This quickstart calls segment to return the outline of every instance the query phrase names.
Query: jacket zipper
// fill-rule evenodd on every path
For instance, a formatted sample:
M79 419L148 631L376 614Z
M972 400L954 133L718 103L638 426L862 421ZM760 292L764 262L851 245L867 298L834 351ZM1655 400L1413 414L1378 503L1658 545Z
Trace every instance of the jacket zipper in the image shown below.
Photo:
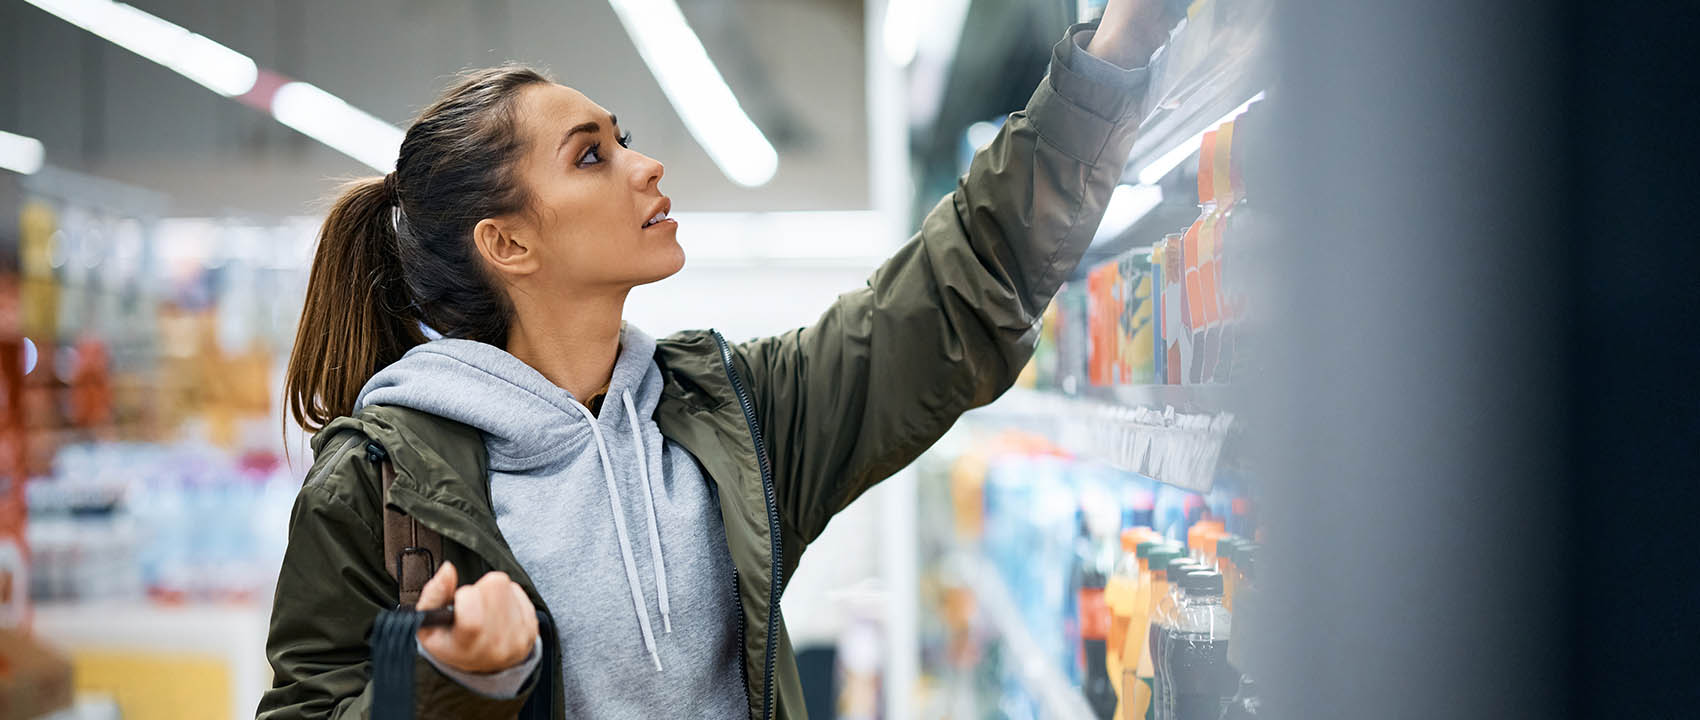
M773 620L779 606L780 580L782 563L779 520L775 492L768 458L754 409L736 372L730 347L721 333L715 330L713 334L719 346L727 375L737 396L751 434L759 464L769 522L772 560L763 692L763 717L773 718L773 682L777 637L777 623ZM743 613L740 613L740 638L742 633Z
M732 594L734 602L733 606L739 608L737 627L737 646L740 656L738 663L741 680L747 688L749 679L747 665L742 659L742 651L746 638L746 623L742 608L740 576L735 566L732 572Z

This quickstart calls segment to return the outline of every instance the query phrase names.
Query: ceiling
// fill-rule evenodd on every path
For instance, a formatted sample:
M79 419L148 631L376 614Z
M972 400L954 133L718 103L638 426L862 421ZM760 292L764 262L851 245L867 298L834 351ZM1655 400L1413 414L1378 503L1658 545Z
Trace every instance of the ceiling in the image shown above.
M243 0L134 0L133 5L213 39L284 75L312 83L385 120L402 127L461 69L515 61L540 66L619 115L639 148L667 165L663 186L681 211L821 210L864 209L868 206L867 134L864 86L863 6L859 0L679 0L680 8L745 109L779 152L779 171L766 186L745 189L728 180L690 137L605 0L360 0ZM169 215L283 216L319 212L336 179L369 174L372 170L270 119L19 0L0 0L0 128L41 139L51 165L159 191L170 199Z

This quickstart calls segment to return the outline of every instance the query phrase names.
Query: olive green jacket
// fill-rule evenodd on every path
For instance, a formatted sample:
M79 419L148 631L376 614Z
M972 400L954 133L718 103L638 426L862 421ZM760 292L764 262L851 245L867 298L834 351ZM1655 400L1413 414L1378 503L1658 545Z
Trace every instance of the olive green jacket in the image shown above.
M805 550L837 513L875 484L908 464L969 409L991 402L1012 384L1031 353L1039 315L1089 245L1132 142L1140 89L1133 72L1117 87L1071 70L1080 46L1066 37L1056 48L1050 73L1023 111L1012 114L994 141L977 154L958 188L927 215L918 234L872 275L866 287L842 295L813 325L781 335L733 345L715 332L686 332L660 340L655 354L665 385L655 418L663 435L690 451L716 485L735 574L727 583L741 601L742 668L751 718L803 718L802 690L778 601ZM370 704L368 632L377 613L397 605L397 588L382 560L382 508L387 501L439 533L463 583L499 569L514 578L544 613L572 610L546 607L499 532L492 506L483 438L472 428L415 411L379 406L333 422L314 438L315 460L294 507L270 628L267 653L276 677L258 710L265 720L368 717ZM512 718L529 695L536 678L513 700L494 700L466 690L421 661L416 669L419 718ZM398 474L386 499L367 444L386 450ZM561 677L558 657L541 669ZM681 715L692 715L689 698L680 698ZM556 692L553 717L565 714Z

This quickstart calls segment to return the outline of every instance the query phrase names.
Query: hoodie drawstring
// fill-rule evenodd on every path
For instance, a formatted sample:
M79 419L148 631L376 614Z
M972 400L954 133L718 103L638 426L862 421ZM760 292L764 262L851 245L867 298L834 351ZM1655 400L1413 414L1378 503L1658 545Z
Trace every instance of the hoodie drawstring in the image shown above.
M635 560L631 548L611 460L594 414L577 402L572 405L584 415L594 435L606 482L626 574L645 647L650 652L656 671L660 672L662 668L637 576Z
M666 573L660 544L657 518L654 507L653 489L647 466L647 454L644 446L642 433L637 420L637 412L630 391L628 390L622 393L636 448L639 469L643 484L645 505L648 516L648 532L659 597L659 606L663 621L665 633L671 633L669 594Z

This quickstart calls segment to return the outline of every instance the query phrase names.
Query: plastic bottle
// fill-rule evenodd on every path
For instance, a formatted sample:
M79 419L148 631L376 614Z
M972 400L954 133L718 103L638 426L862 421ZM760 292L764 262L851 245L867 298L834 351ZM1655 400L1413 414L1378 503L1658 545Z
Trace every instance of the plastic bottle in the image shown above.
M1105 600L1111 614L1111 621L1106 652L1106 664L1111 678L1120 679L1122 666L1121 652L1128 626L1133 614L1133 604L1140 573L1136 546L1141 542L1148 541L1154 533L1149 527L1130 527L1122 532L1120 538L1121 550L1105 590ZM1116 682L1118 697L1120 684Z
M1219 539L1217 546L1217 568L1224 578L1224 603L1231 611L1233 607L1237 571L1235 567L1235 559L1238 549L1245 541L1237 536L1229 535Z
M1081 524L1083 535L1079 548L1077 584L1077 604L1081 667L1081 690L1097 716L1106 720L1113 715L1117 699L1106 663L1107 639L1113 619L1104 596L1116 555L1119 515L1109 503L1094 503L1091 510L1083 510Z
M1182 593L1182 580L1191 572L1208 570L1203 563L1189 557L1181 556L1169 561L1167 567L1167 577L1175 579L1169 583L1169 589L1157 601L1152 612L1151 624L1148 628L1148 643L1152 643L1149 651L1152 661L1152 677L1160 677L1165 674L1164 637L1158 634L1151 633L1150 629L1163 621L1172 619Z
M1167 569L1169 562L1182 555L1182 549L1173 545L1154 546L1148 553L1143 596L1145 603L1129 628L1129 637L1137 642L1137 648L1130 646L1124 648L1124 657L1139 657L1130 679L1124 665L1124 697L1131 686L1132 705L1124 704L1124 717L1144 718L1148 715L1152 697L1153 662L1148 641L1148 630L1156 603L1168 590Z
M1186 574L1180 581L1183 592L1172 613L1160 619L1152 632L1161 637L1162 669L1154 679L1156 720L1218 720L1238 686L1239 676L1229 665L1227 655L1231 626L1230 615L1222 603L1222 580L1219 572L1199 571Z
M1225 529L1222 523L1216 520L1200 520L1192 525L1188 530L1187 537L1187 549L1190 556L1202 562L1213 565L1214 561L1211 543L1211 539L1224 533Z
M1086 567L1079 592L1080 634L1085 663L1085 670L1082 681L1082 691L1097 718L1107 720L1113 716L1117 700L1106 664L1106 646L1111 617L1105 602L1105 578L1096 568Z

